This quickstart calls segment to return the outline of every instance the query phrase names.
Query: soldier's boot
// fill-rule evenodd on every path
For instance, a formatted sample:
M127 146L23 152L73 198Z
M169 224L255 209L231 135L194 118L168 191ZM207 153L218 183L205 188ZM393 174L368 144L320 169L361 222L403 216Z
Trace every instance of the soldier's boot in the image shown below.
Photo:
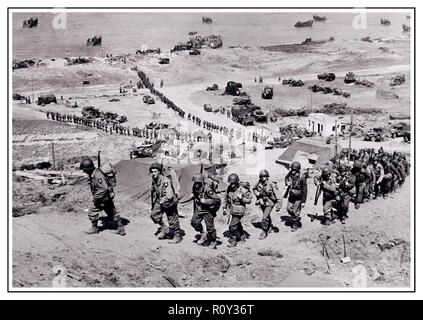
M161 223L161 229L158 235L157 234L158 239L165 239L169 231L169 227L164 223Z
M175 231L174 234L174 236L172 240L168 241L168 243L173 244L177 244L181 242L182 240L182 238L180 234L180 231Z
M240 237L240 241L242 242L246 242L246 235L244 234L243 233Z
M297 231L298 227L298 221L296 220L294 220L292 225L291 228L291 232L293 232Z
M92 223L92 227L84 232L87 234L95 234L99 233L99 229L97 225L97 221L93 222Z
M325 220L324 225L327 226L331 225L332 221L331 223L331 217L329 216L325 216Z
M207 239L207 232L203 231L201 234L201 236L199 240L197 242L198 245L203 245L204 243Z
M358 203L355 204L355 209L359 209L360 208L360 204Z
M260 233L259 239L262 240L266 238L268 234L265 230L262 230L261 235Z
M113 233L123 236L127 235L126 234L124 226L120 218L117 222L117 230Z
M238 244L237 243L236 239L232 238L229 240L229 245L228 243L227 247L234 247Z
M211 241L209 247L211 249L217 249L217 245L216 241Z

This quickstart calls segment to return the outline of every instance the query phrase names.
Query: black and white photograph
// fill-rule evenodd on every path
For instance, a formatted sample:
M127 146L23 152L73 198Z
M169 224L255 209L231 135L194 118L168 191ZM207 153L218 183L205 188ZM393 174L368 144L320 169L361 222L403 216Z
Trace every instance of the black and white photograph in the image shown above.
M415 29L415 8L167 8L62 8L8 7L8 224L9 230L8 290L13 292L90 290L151 292L322 291L415 291Z

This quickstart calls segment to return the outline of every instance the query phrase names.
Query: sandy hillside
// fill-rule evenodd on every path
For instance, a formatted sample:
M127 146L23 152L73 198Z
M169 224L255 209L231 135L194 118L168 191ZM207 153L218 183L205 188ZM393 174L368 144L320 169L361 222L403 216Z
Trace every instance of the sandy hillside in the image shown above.
M252 204L243 222L251 238L234 249L227 248L227 219L219 213L216 223L220 242L216 251L195 244L196 234L190 225L191 203L180 207L181 225L185 233L183 243L175 247L154 237L156 229L149 217L149 205L132 199L125 193L116 194L116 204L126 222L127 237L119 237L106 229L96 236L88 236L82 232L90 226L85 210L91 204L91 197L85 181L59 186L38 183L13 176L12 203L14 217L11 221L13 240L12 280L15 287L50 287L54 276L52 268L60 264L68 270L68 287L245 287L332 286L351 287L355 285L355 266L364 265L367 271L367 285L373 287L404 287L410 285L410 218L412 214L410 203L410 178L392 198L376 200L364 205L358 210L352 209L347 225L335 224L327 228L307 217L321 211L321 206L313 207L314 185L309 180L309 199L303 214L303 227L296 233L290 233L285 209L272 215L275 229L266 240L258 241L261 212ZM205 120L237 130L243 127L223 115L205 112L202 104L209 103L216 107L232 105L232 97L222 96L227 80L239 81L255 103L265 110L299 108L335 102L347 102L348 106L365 109L378 108L382 113L356 116L356 124L365 129L389 123L389 114L410 115L410 43L407 37L392 39L373 39L373 43L340 39L295 52L262 48L204 49L199 56L189 56L187 52L171 53L169 65L159 65L157 55L138 56L131 54L115 59L96 58L89 64L67 66L62 58L44 60L32 68L13 70L13 92L30 96L33 104L11 103L13 168L38 161L52 161L51 144L54 143L57 165L73 166L77 157L84 155L95 156L100 149L104 159L113 163L129 158L129 150L141 140L130 136L111 135L99 130L47 120L46 111L81 115L82 107L91 106L129 117L125 126L142 128L147 123L160 121L192 131L199 128L191 122L179 118L160 101L148 106L142 102L142 96L148 93L146 89L132 90L139 79L135 68L144 71L157 86L162 78L165 86L160 90L179 107ZM269 170L272 178L282 187L286 169L274 162L283 150L277 149L264 152L261 164ZM371 147L377 149L381 146L388 151L398 150L410 154L411 145L392 139L379 143L363 142L361 137L353 137L352 148ZM257 155L248 153L247 163L239 160L228 165L226 173L239 172L243 181L255 182L258 171L247 174L250 162ZM349 99L318 93L312 95L308 86L315 84L337 87L352 94ZM374 88L363 88L344 84L342 80L347 71L354 71L359 78L374 81ZM277 138L280 126L305 121L298 117L288 117L266 125ZM33 98L46 93L55 93L59 103L37 106ZM302 88L282 86L277 77L301 79L306 83ZM275 93L273 100L262 100L260 94L264 84L274 85ZM316 79L319 72L336 72L337 79L329 84ZM329 269L321 251L320 233L326 239L330 254ZM395 87L388 86L391 76L405 73L406 83ZM380 99L376 94L378 89L396 93L399 99ZM339 262L343 255L342 234L346 240L347 254L353 259L348 265ZM219 92L207 92L205 87L219 84ZM340 137L338 143L343 147L348 146L348 139ZM263 85L253 81L260 75L264 77ZM120 94L119 87L126 87L128 92ZM82 80L89 80L90 84L82 86Z

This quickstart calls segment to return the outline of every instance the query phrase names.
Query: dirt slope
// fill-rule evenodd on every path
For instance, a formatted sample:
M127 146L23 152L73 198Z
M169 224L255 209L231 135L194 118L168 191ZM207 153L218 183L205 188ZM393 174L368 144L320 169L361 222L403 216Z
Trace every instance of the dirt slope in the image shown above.
M66 267L68 273L67 282L68 287L170 287L174 285L181 287L253 287L332 286L351 287L355 285L353 268L358 264L364 265L367 271L367 285L374 287L404 287L410 284L410 209L409 196L410 186L407 182L394 197L365 204L358 210L352 209L346 226L337 223L329 227L322 226L317 219L312 223L306 215L321 211L320 207L314 207L310 199L304 211L303 228L293 234L283 221L286 214L284 210L279 214L273 213L274 232L265 240L258 241L260 214L253 205L244 219L245 230L251 235L246 243L240 244L235 248L227 248L227 230L226 219L219 214L216 220L216 226L221 243L216 250L198 246L195 242L196 234L190 225L191 204L180 206L181 226L185 233L183 242L176 246L157 239L154 235L156 229L148 215L148 205L140 202L132 202L123 194L117 195L117 206L127 222L127 237L119 237L107 229L97 235L89 236L82 232L90 226L84 209L89 205L90 199L87 186L83 183L62 191L56 198L61 201L47 201L30 215L12 218L13 232L13 287L51 287L54 276L52 268L59 265ZM327 241L330 258L330 273L323 255L319 234L330 237ZM347 254L353 259L348 265L338 262L343 255L342 233L346 237ZM59 188L44 193L47 199L60 192ZM381 250L390 240L392 248Z

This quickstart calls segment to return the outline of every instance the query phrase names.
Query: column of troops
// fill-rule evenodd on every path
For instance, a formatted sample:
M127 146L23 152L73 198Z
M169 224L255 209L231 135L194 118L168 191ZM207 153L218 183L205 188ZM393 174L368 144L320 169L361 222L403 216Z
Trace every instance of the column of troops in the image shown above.
M262 211L261 232L259 239L265 239L273 229L272 216L273 209L278 212L282 209L282 201L286 198L286 210L291 218L288 224L293 232L302 226L301 219L308 200L308 180L311 174L309 170L302 170L300 163L293 161L290 166L290 170L284 179L285 188L284 192L276 182L270 179L269 171L264 169L259 172L258 181L252 186L247 182L241 181L238 174L233 173L228 176L228 186L221 196L218 190L219 180L211 174L195 173L192 178L192 193L180 199L179 193L180 187L175 171L170 167L165 168L157 162L152 163L149 169L152 180L151 185L151 220L159 226L156 235L159 239L169 239L171 243L180 243L182 239L178 211L178 204L193 201L193 213L190 224L199 234L196 243L213 249L217 248L217 234L214 221L221 208L223 215L228 216L229 232L228 247L235 247L238 243L247 241L249 236L244 230L242 223L247 207L252 204L255 196L255 204ZM360 150L348 156L334 159L318 170L313 179L316 186L314 205L322 204L322 214L308 214L312 221L318 218L325 227L338 221L344 225L348 217L351 201L357 210L361 204L380 198L392 197L404 183L410 172L410 165L404 154L396 152L391 154L381 149L377 152L369 150ZM97 221L103 195L106 204L103 210L115 220L119 217L109 195L110 187L99 190L91 188L96 205L89 217L94 225L86 232L90 234L98 233ZM95 177L101 182L107 178L101 175L101 171L95 171L92 161L81 162L81 168L91 177ZM124 235L123 226L118 224L118 234Z
M50 120L54 120L60 122L70 123L87 126L101 130L112 134L114 133L124 135L131 135L131 130L128 126L123 126L120 124L109 121L102 120L90 118L83 116L78 116L74 114L73 115L67 114L63 114L56 112L46 112L46 117Z

